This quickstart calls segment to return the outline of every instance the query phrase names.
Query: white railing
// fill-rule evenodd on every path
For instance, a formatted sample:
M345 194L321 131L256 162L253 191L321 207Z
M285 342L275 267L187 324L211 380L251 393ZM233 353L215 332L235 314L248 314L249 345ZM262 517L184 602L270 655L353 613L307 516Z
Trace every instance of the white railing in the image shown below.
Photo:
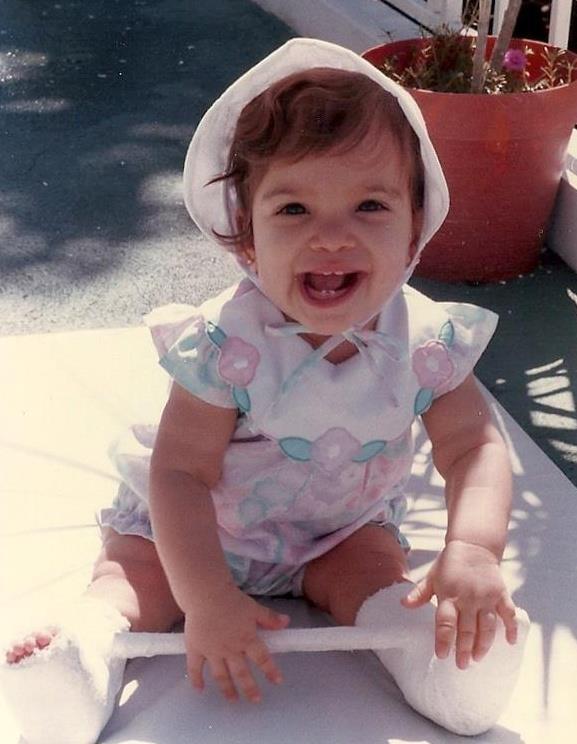
M550 19L550 26L549 43L562 48L566 48L568 44L570 26L572 10L572 0L553 0Z
M552 0L550 18L549 43L560 48L566 48L568 44L572 7L572 0ZM507 0L496 0L494 14L493 33L497 33L501 26L504 14L508 3Z
M385 0L388 4L396 8L412 18L418 23L428 28L433 29L444 23L452 26L459 27L462 13L463 0L430 0L424 2L417 0ZM552 0L551 6L550 21L549 43L560 48L567 48L572 8L572 0ZM492 33L498 33L509 0L495 0L494 17Z

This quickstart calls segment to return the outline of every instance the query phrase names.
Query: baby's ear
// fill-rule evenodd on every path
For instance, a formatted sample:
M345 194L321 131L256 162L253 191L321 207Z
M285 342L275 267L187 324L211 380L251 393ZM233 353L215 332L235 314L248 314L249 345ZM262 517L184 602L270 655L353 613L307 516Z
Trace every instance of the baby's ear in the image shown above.
M256 259L256 255L253 244L248 242L245 244L239 245L238 250L238 254L240 255L242 262L248 266L256 273L258 273Z
M242 236L241 240L237 245L237 253L243 263L249 266L256 272L256 257L253 242L252 223L251 219L247 217L243 211L237 210L235 215L236 231L237 235Z

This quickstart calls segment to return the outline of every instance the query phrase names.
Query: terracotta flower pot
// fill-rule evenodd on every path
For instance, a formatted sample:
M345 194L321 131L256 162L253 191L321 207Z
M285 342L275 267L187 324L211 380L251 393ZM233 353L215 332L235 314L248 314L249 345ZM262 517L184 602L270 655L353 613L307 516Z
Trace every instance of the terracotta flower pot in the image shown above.
M577 69L570 84L536 92L489 94L440 93L419 89L409 89L421 108L448 182L451 199L451 208L446 222L425 250L417 271L421 276L448 281L498 281L531 271L538 263L546 230L564 168L566 152L572 129L577 122ZM362 55L377 67L387 58L397 56L398 65L406 64L415 47L427 43L423 38L400 41L371 49ZM528 72L531 80L538 76L542 49L548 45L533 41L513 40L511 48L529 47L536 53L529 56ZM492 36L487 47L489 55L496 40ZM569 59L577 63L577 55L567 52Z

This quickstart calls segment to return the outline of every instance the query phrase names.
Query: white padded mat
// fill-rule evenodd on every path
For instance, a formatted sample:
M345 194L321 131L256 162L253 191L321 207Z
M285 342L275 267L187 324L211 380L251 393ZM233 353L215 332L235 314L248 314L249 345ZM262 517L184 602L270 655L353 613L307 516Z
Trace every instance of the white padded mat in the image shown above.
M3 612L82 592L100 542L93 518L94 510L111 499L118 485L106 454L109 441L131 421L154 420L162 405L167 379L157 365L145 329L122 329L0 339L0 380L3 396L0 408L0 598ZM210 683L202 696L189 688L182 657L133 660L127 668L124 692L115 713L101 738L102 744L251 744L256 741L268 744L395 744L399 742L443 744L463 739L435 726L408 708L390 678L370 652L281 655L278 659L286 680L281 687L266 686L263 704L225 703ZM515 600L528 611L533 621L520 681L510 704L496 727L474 741L503 744L571 744L577 740L577 490L502 409L492 402L510 447L516 476L516 497L504 571ZM442 545L444 518L442 483L427 457L428 443L418 430L418 452L410 485L412 507L404 529L414 548L410 559L415 579L421 576ZM299 600L272 600L272 604L293 615L293 628L328 623L325 617ZM17 744L20 734L0 703L0 743Z

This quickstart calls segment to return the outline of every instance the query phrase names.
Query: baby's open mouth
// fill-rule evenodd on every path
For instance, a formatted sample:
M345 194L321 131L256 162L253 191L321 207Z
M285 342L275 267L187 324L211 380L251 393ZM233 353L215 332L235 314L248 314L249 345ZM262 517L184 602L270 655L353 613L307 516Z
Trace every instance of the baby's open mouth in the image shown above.
M310 300L323 303L332 302L341 299L351 293L358 285L362 274L359 272L308 272L300 275L301 286L304 294Z

